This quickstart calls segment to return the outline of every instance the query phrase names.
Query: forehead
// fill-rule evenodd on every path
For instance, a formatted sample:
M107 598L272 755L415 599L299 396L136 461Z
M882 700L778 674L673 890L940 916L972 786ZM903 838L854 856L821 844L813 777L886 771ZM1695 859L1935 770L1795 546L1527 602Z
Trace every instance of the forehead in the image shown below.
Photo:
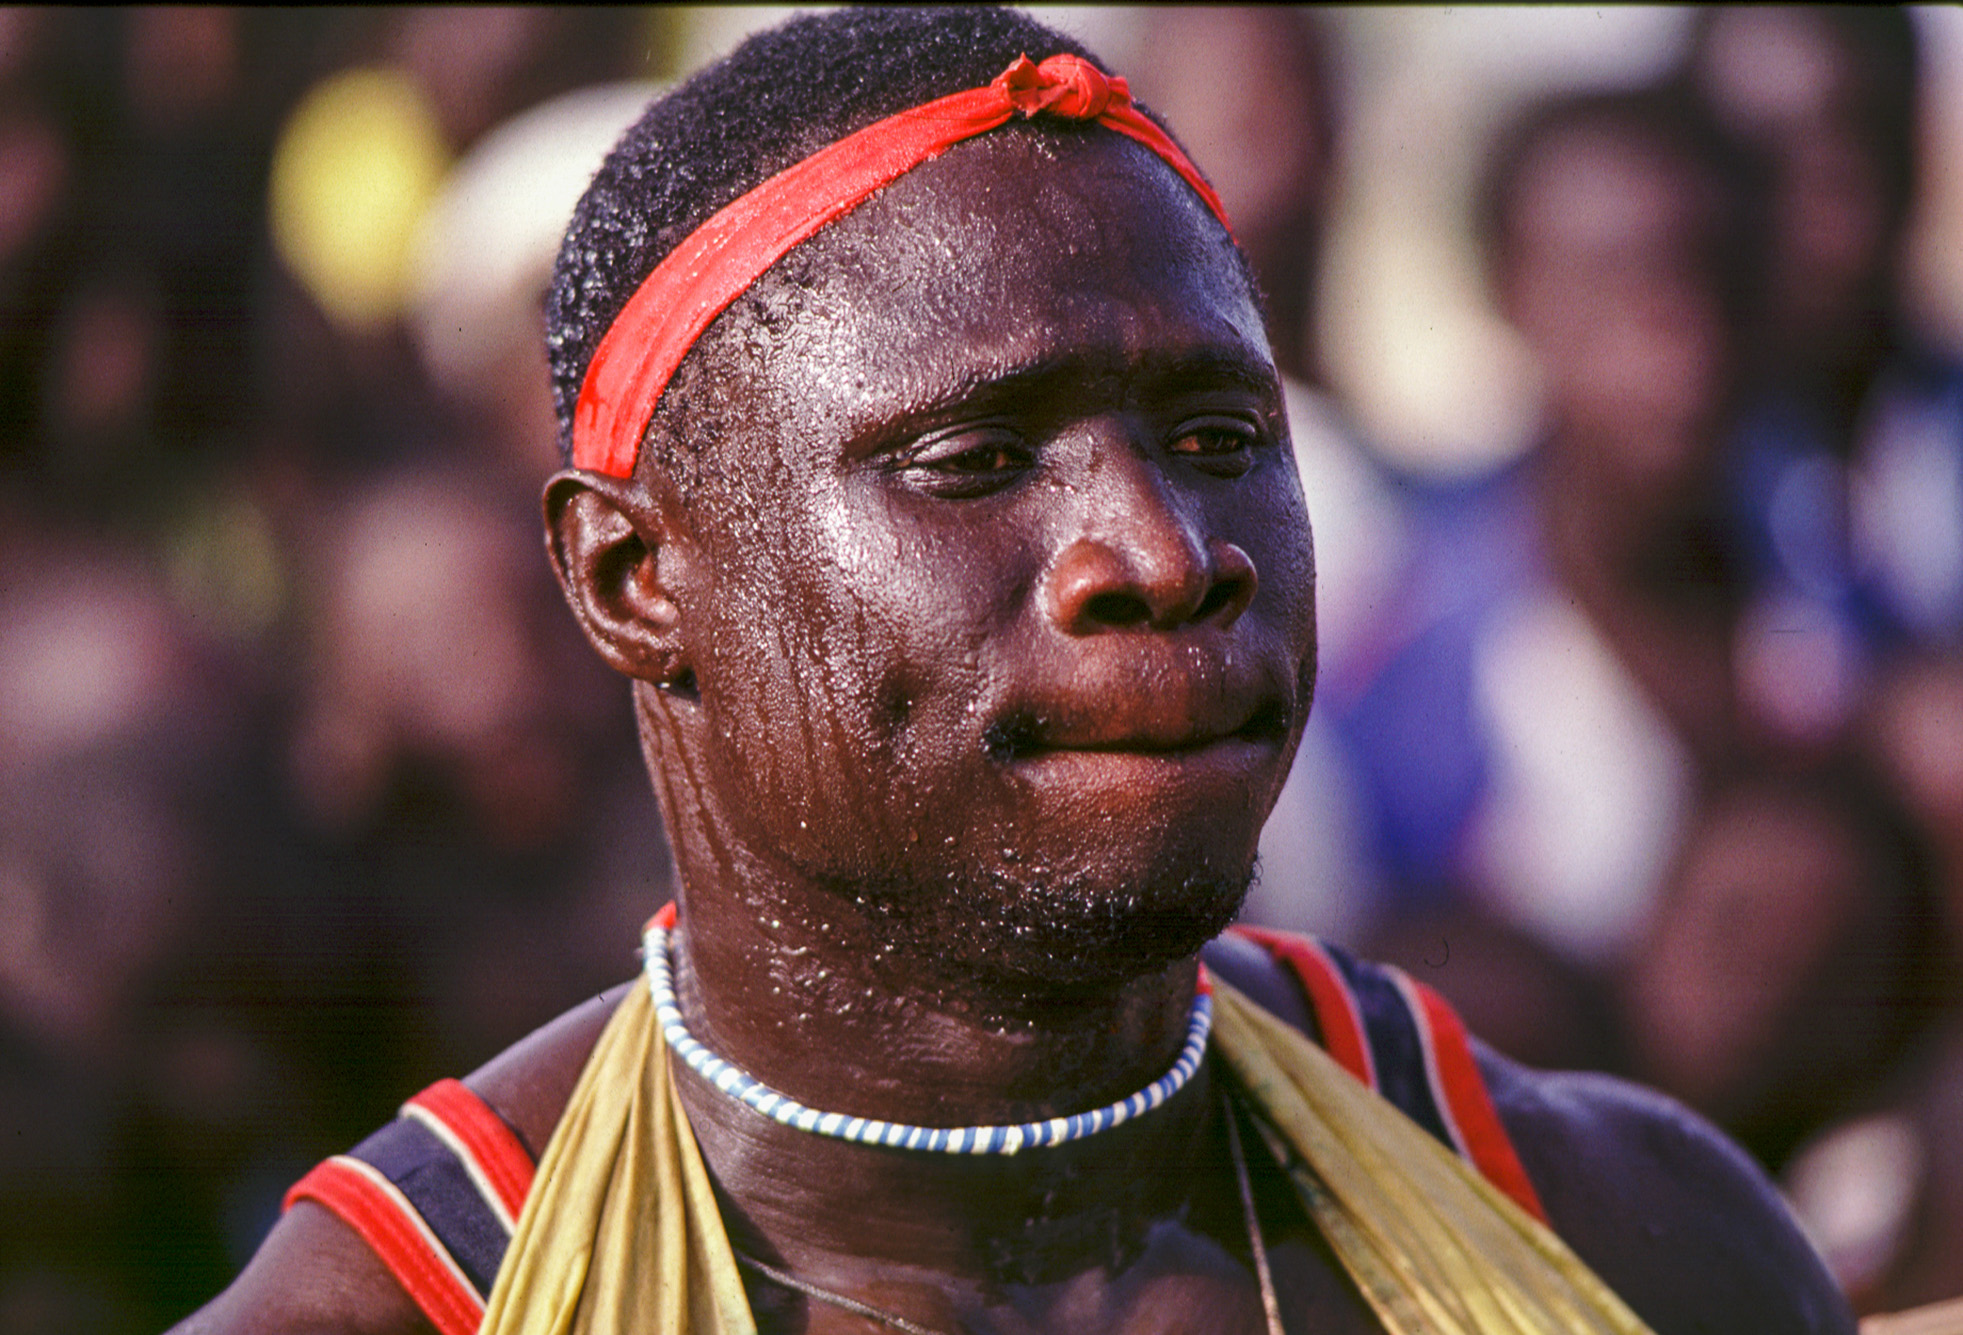
M731 370L746 380L769 418L843 433L953 401L1036 370L1129 380L1212 371L1272 384L1275 372L1245 270L1230 238L1184 182L1147 150L1105 130L1045 135L1004 131L970 141L917 168L786 259L753 292Z

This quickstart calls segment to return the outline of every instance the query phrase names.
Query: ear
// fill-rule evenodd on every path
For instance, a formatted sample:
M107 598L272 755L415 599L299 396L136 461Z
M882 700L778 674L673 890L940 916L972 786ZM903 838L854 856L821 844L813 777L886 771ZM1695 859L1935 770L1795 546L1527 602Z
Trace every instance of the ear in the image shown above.
M662 577L677 566L674 533L663 508L640 482L569 469L555 474L544 487L543 504L549 554L561 588L585 634L606 662L622 674L666 688L692 688L693 671L682 633L680 608Z

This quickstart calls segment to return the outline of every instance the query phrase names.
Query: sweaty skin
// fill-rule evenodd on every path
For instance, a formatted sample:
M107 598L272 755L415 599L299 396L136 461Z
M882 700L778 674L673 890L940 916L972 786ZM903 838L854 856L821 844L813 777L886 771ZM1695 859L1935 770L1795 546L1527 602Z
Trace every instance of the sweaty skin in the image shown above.
M784 1092L826 1110L941 1125L1010 1121L1098 1105L1156 1078L1178 1049L1199 951L1233 913L1309 705L1314 649L1309 528L1258 311L1221 229L1160 161L1118 137L1002 134L966 143L910 174L785 262L724 318L663 411L723 425L684 476L556 476L545 497L552 552L574 610L602 655L630 677L682 884L681 995L690 1025L707 1043ZM1264 1320L1209 1070L1153 1115L1071 1145L1006 1158L904 1155L787 1131L682 1075L682 1093L739 1250L776 1255L791 1272L939 1331L1261 1331ZM1487 1055L1489 1078L1558 1227L1660 1331L1846 1332L1851 1320L1760 1177L1687 1113L1618 1085L1530 1074ZM373 1258L326 1212L305 1204L287 1215L239 1282L185 1330L426 1330ZM541 1149L613 1001L612 995L569 1015L470 1078ZM1297 1209L1264 1181L1262 1224L1291 1331L1360 1332L1376 1328ZM1301 996L1258 952L1228 940L1208 948L1209 966L1297 1024L1308 1023ZM819 1333L877 1328L814 1303L800 1328Z

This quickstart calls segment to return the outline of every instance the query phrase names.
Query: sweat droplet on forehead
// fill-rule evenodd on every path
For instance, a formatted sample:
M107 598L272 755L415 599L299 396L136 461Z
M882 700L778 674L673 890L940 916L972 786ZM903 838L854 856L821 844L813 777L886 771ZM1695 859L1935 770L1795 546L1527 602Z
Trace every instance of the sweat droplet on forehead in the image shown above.
M1180 179L1149 153L1113 136L1076 136L1063 144L1007 131L965 144L922 166L779 264L729 314L728 357L761 395L757 420L776 416L795 435L844 423L860 428L958 400L1006 373L1038 363L1076 358L1121 374L1147 355L1175 356L1182 349L1166 339L1173 324L1187 347L1233 345L1253 365L1273 372L1260 317L1231 240Z

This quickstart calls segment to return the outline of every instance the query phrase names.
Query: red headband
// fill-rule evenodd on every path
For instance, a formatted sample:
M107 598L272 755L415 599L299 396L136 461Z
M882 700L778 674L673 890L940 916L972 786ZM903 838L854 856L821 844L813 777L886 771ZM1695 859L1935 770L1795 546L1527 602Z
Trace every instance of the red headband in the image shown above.
M1077 56L1065 54L1035 64L1025 54L986 87L956 93L879 120L770 178L712 216L658 264L615 319L590 361L575 413L572 458L577 467L621 477L632 475L642 435L669 380L689 350L715 318L782 256L898 177L960 142L1003 125L1016 113L1096 121L1147 146L1189 183L1223 225L1229 225L1221 201L1199 172L1164 132L1134 108L1125 79L1107 76Z

